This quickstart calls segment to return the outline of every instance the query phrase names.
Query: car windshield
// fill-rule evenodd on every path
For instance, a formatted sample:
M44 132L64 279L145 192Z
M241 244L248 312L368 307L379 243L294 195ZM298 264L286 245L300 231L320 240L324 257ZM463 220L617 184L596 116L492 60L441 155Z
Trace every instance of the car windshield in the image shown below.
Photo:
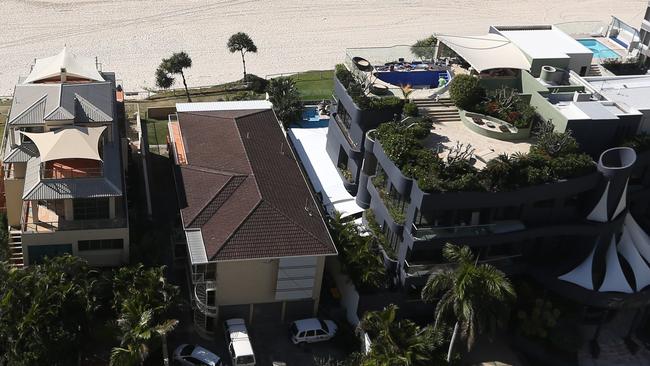
M325 331L329 333L329 330L327 325L323 320L319 319L320 324L322 329Z
M180 354L183 356L187 356L191 355L196 346L192 345L187 345L181 350Z
M297 335L298 331L298 330L295 323L294 322L290 328L290 330L293 335Z

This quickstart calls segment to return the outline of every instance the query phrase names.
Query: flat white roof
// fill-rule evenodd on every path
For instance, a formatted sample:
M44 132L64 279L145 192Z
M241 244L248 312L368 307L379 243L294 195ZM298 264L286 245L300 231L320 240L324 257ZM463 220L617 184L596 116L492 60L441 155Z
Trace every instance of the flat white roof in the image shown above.
M177 112L189 112L212 111L235 110L271 109L272 105L269 101L263 100L252 100L248 101L234 101L212 102L181 103L176 103Z
M534 59L555 58L565 58L572 54L593 54L589 49L576 40L554 26L551 26L547 29L535 29L515 30L509 30L507 26L503 30L498 27L495 27L500 33L512 42L530 57Z
M289 128L288 135L294 144L297 153L316 192L321 192L323 197L323 202L328 213L333 209L339 212L344 216L352 215L364 211L361 207L357 205L355 199L345 188L338 172L328 155L326 151L327 127L321 127L317 128Z
M640 110L650 110L650 75L643 75L639 76L625 76L603 77L586 77L584 78L596 91L612 101Z

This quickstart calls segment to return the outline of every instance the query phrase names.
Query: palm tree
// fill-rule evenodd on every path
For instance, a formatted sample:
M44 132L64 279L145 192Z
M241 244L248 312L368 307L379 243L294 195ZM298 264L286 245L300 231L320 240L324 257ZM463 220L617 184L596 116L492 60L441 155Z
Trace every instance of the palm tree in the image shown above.
M273 108L278 118L286 128L290 124L299 120L301 116L303 107L300 98L300 94L297 88L294 80L290 77L280 77L270 80L267 91L269 95L269 101L273 104Z
M468 348L471 349L477 335L486 330L494 330L498 321L507 313L508 305L516 297L515 292L510 282L503 272L488 264L477 265L477 260L468 246L461 247L447 243L443 249L443 255L450 262L454 264L453 270L447 270L431 275L422 291L422 297L424 301L431 302L437 301L435 312L435 322L434 329L438 328L441 320L451 315L456 318L447 356L447 362L451 359L454 344L459 333L466 339Z
M150 309L143 309L141 304L138 304L133 301L126 301L123 305L123 310L121 315L117 322L118 326L123 334L120 346L112 349L110 363L113 366L129 366L142 364L147 357L149 352L149 346L152 340L157 336L161 338L163 349L163 359L168 361L168 357L165 336L175 328L178 323L177 319L168 319L158 324L154 324L154 310Z
M397 320L398 307L392 303L381 311L368 312L364 316L359 327L367 333L372 342L370 353L364 357L361 363L364 366L409 366L430 365L435 358L434 352L436 345L431 341L435 339L427 327L423 329L408 319Z
M168 88L172 86L175 80L173 75L180 74L184 85L188 102L191 102L191 99L183 70L192 67L192 60L186 52L177 52L179 53L174 53L168 58L162 60L156 72L156 82L159 87Z
M243 68L243 81L246 82L246 71L245 54L248 52L257 53L257 47L249 36L249 35L243 32L239 32L232 35L229 39L227 43L228 48L231 53L239 52L241 53Z

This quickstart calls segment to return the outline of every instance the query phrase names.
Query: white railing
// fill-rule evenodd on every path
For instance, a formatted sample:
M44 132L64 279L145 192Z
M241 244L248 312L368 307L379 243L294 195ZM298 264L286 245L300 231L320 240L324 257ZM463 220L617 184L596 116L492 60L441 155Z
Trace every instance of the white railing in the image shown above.
M207 315L213 316L217 315L218 306L214 305L207 305L207 291L216 291L216 281L198 282L194 287L194 298L196 306L200 311Z

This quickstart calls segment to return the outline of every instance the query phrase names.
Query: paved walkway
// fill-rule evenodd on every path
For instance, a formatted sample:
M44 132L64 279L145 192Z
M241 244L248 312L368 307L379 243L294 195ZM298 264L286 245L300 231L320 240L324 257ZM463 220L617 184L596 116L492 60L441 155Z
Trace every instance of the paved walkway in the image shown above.
M650 351L639 341L633 338L638 346L638 350L635 354L631 354L624 342L623 338L627 333L633 320L633 312L618 315L602 328L599 338L600 354L598 359L593 359L589 350L589 343L585 341L585 345L578 354L579 366L585 366L650 366ZM585 329L585 339L588 339L594 333L595 327L591 327L591 329Z

